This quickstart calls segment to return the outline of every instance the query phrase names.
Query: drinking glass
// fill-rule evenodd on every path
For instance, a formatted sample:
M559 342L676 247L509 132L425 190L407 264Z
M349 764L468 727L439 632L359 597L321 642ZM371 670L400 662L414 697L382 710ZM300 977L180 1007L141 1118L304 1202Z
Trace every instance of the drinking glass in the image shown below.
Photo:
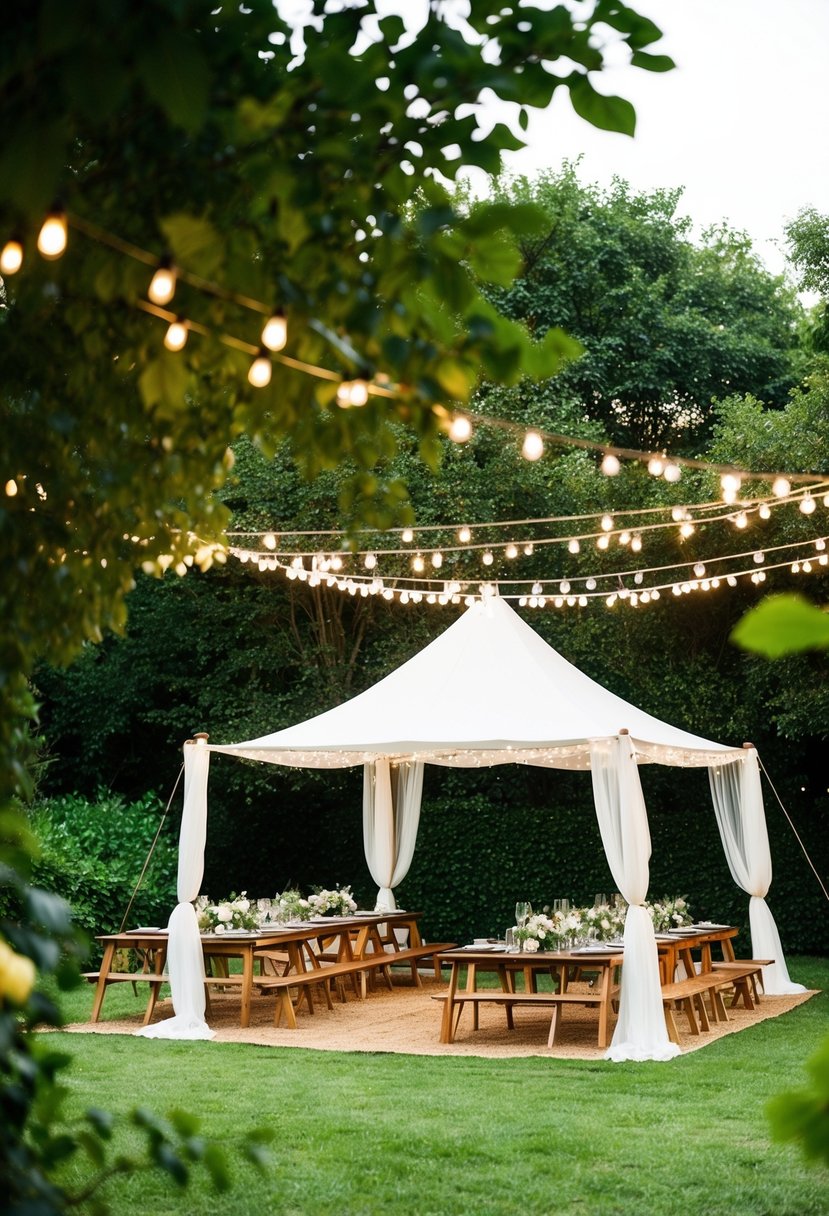
M513 927L508 927L505 932L505 948L507 952L515 952L517 949L517 945L515 937L515 931Z
M561 910L564 915L568 914L570 910L570 900L566 898L561 900Z
M554 915L562 911L562 899L553 899L553 913Z
M517 901L515 908L516 923L518 928L522 929L525 927L527 919L532 915L532 909L531 904L527 901Z
M600 893L595 894L594 907L602 907L607 905L607 898L606 894Z

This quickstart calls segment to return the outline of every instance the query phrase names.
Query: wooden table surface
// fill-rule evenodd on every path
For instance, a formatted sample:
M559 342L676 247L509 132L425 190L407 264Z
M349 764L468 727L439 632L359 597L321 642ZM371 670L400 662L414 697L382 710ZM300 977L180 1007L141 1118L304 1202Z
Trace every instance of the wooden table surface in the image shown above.
M207 981L239 985L241 997L240 1026L249 1027L256 961L267 951L281 951L287 955L289 969L304 972L314 965L313 958L321 948L342 960L358 960L388 943L396 929L406 933L412 946L421 946L418 923L421 913L397 910L361 916L326 917L313 921L273 926L248 932L202 933L201 938ZM146 1025L153 1013L161 984L166 982L165 968L168 936L166 930L139 929L121 933L96 936L105 948L96 984L91 1021L98 1022L107 986L114 982L132 979L150 983L150 995L144 1019ZM135 950L142 956L144 970L133 975L112 971L116 950ZM242 976L209 976L210 959L241 958Z

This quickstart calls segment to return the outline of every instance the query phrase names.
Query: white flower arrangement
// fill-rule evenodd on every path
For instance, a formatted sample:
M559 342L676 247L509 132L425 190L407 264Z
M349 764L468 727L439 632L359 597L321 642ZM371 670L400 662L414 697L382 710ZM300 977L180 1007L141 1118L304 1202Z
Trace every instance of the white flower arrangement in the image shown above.
M228 898L217 903L211 903L208 896L201 896L194 902L200 931L221 934L231 930L252 930L258 928L258 911L243 891L238 897L234 892Z
M686 898L679 896L671 897L665 896L659 901L645 904L653 922L654 928L657 932L692 924L693 920Z
M605 905L580 908L572 908L566 912L559 911L551 913L549 907L545 907L544 912L531 915L523 928L513 927L513 934L523 952L554 951L565 949L573 942L602 941L611 940L623 935L626 910L625 903L615 906Z
M353 915L357 908L357 904L353 897L350 887L316 890L307 898L311 909L312 915L325 915L348 916Z

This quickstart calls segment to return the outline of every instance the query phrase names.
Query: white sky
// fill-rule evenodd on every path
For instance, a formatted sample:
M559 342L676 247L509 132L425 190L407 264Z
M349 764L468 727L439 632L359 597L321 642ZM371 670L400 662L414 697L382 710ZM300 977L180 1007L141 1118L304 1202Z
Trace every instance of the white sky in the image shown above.
M678 68L668 73L648 73L624 65L595 77L598 89L631 99L638 113L635 138L597 131L575 116L565 89L556 94L550 109L531 118L526 149L508 156L509 169L528 174L583 154L580 179L608 185L615 173L639 189L684 186L680 212L693 218L696 230L723 220L751 235L758 253L775 273L783 269L783 225L805 206L829 212L829 0L630 0L632 7L653 19L665 35L652 49L673 56Z

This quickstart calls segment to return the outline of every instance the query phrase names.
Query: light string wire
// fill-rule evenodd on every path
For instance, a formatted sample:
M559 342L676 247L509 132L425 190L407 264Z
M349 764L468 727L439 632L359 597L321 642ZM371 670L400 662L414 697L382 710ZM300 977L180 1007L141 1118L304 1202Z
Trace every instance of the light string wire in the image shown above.
M439 550L443 554L486 551L505 542L471 540L472 534L505 527L526 527L558 522L578 522L590 519L613 519L612 528L594 531L565 533L549 536L523 536L510 542L517 548L529 543L535 548L608 538L624 545L621 536L674 529L682 530L683 524L692 523L694 527L708 523L734 523L737 516L757 514L763 505L776 508L797 503L826 491L829 499L829 480L811 483L802 490L783 498L769 497L741 500L733 504L710 502L687 507L663 506L623 511L593 512L589 514L486 523L439 525L389 529L391 535L412 533L412 539L405 548L391 548L375 545L357 549L339 547L336 553L357 558L371 554L377 557L412 556L415 551L412 546L415 533L433 532L445 534L467 528L470 534L470 541L456 544L436 544L421 546L426 553ZM342 530L285 530L275 527L259 531L228 531L227 538L256 538L270 550L286 556L290 547L277 543L290 538L335 538L344 541ZM673 510L684 512L683 517L652 523L629 523L625 525L616 522ZM291 548L290 555L310 558L319 554L320 548L333 548L323 545L308 549ZM700 516L689 514L697 509L717 512ZM381 537L387 533L373 532L369 534Z
M452 425L461 419L468 429L461 442L469 438L474 426L486 426L506 431L516 437L535 435L542 441L557 447L578 448L607 458L609 456L648 464L655 460L673 466L740 478L768 480L780 478L799 484L818 479L819 473L752 471L730 464L723 464L690 457L668 456L666 452L653 452L570 436L539 428L528 427L459 407L451 412L438 403L432 403L432 411L452 437ZM148 267L158 268L162 258L79 215L64 213L66 225L87 238L119 254L133 259ZM175 277L203 294L227 301L267 318L274 312L269 305L176 266ZM190 329L203 336L213 336L228 346L252 355L261 355L261 349L232 335L216 333L205 326L164 310L157 311L140 300L143 310L170 323L181 321ZM343 381L343 377L334 371L268 350L266 357L308 375L331 381ZM350 344L328 329L322 322L312 319L308 324L352 361L356 354ZM374 379L366 382L367 394L396 399L400 396L399 386L384 386ZM52 258L61 256L63 249L51 254Z
M828 903L829 901L829 892L814 864L787 810L780 797L762 760L758 755L759 766L769 785L808 863L818 882Z
M459 603L464 596L469 601L501 593L499 588L532 584L532 595L506 592L503 597L543 608L549 600L557 607L604 598L608 606L632 597L632 606L636 606L643 595L653 598L653 593L671 590L677 595L699 590L716 590L725 581L733 588L738 577L748 576L755 584L766 580L766 572L788 568L794 573L811 573L812 566L808 559L764 563L761 570L756 564L710 576L695 574L631 589L623 585L624 578L643 580L645 576L671 570L692 569L690 561L628 571L573 576L571 580L564 578L489 579L463 575L440 579L434 576L421 579L405 574L380 575L374 572L333 574L327 570L288 565L275 554L255 554L231 546L229 552L243 564L251 562L263 573L280 570L290 580L297 579L312 586L323 586L352 594L380 594L389 599L406 595L443 597L443 602ZM814 564L821 568L829 566L829 555L826 551L827 536L792 542L769 548L768 552L791 551L813 546L817 552ZM744 552L707 559L709 563L743 560L750 555ZM608 589L588 589L586 583L600 580L617 584L608 596ZM558 583L559 587L545 593L543 587ZM572 583L585 586L572 591ZM568 583L567 590L561 591L561 583Z

